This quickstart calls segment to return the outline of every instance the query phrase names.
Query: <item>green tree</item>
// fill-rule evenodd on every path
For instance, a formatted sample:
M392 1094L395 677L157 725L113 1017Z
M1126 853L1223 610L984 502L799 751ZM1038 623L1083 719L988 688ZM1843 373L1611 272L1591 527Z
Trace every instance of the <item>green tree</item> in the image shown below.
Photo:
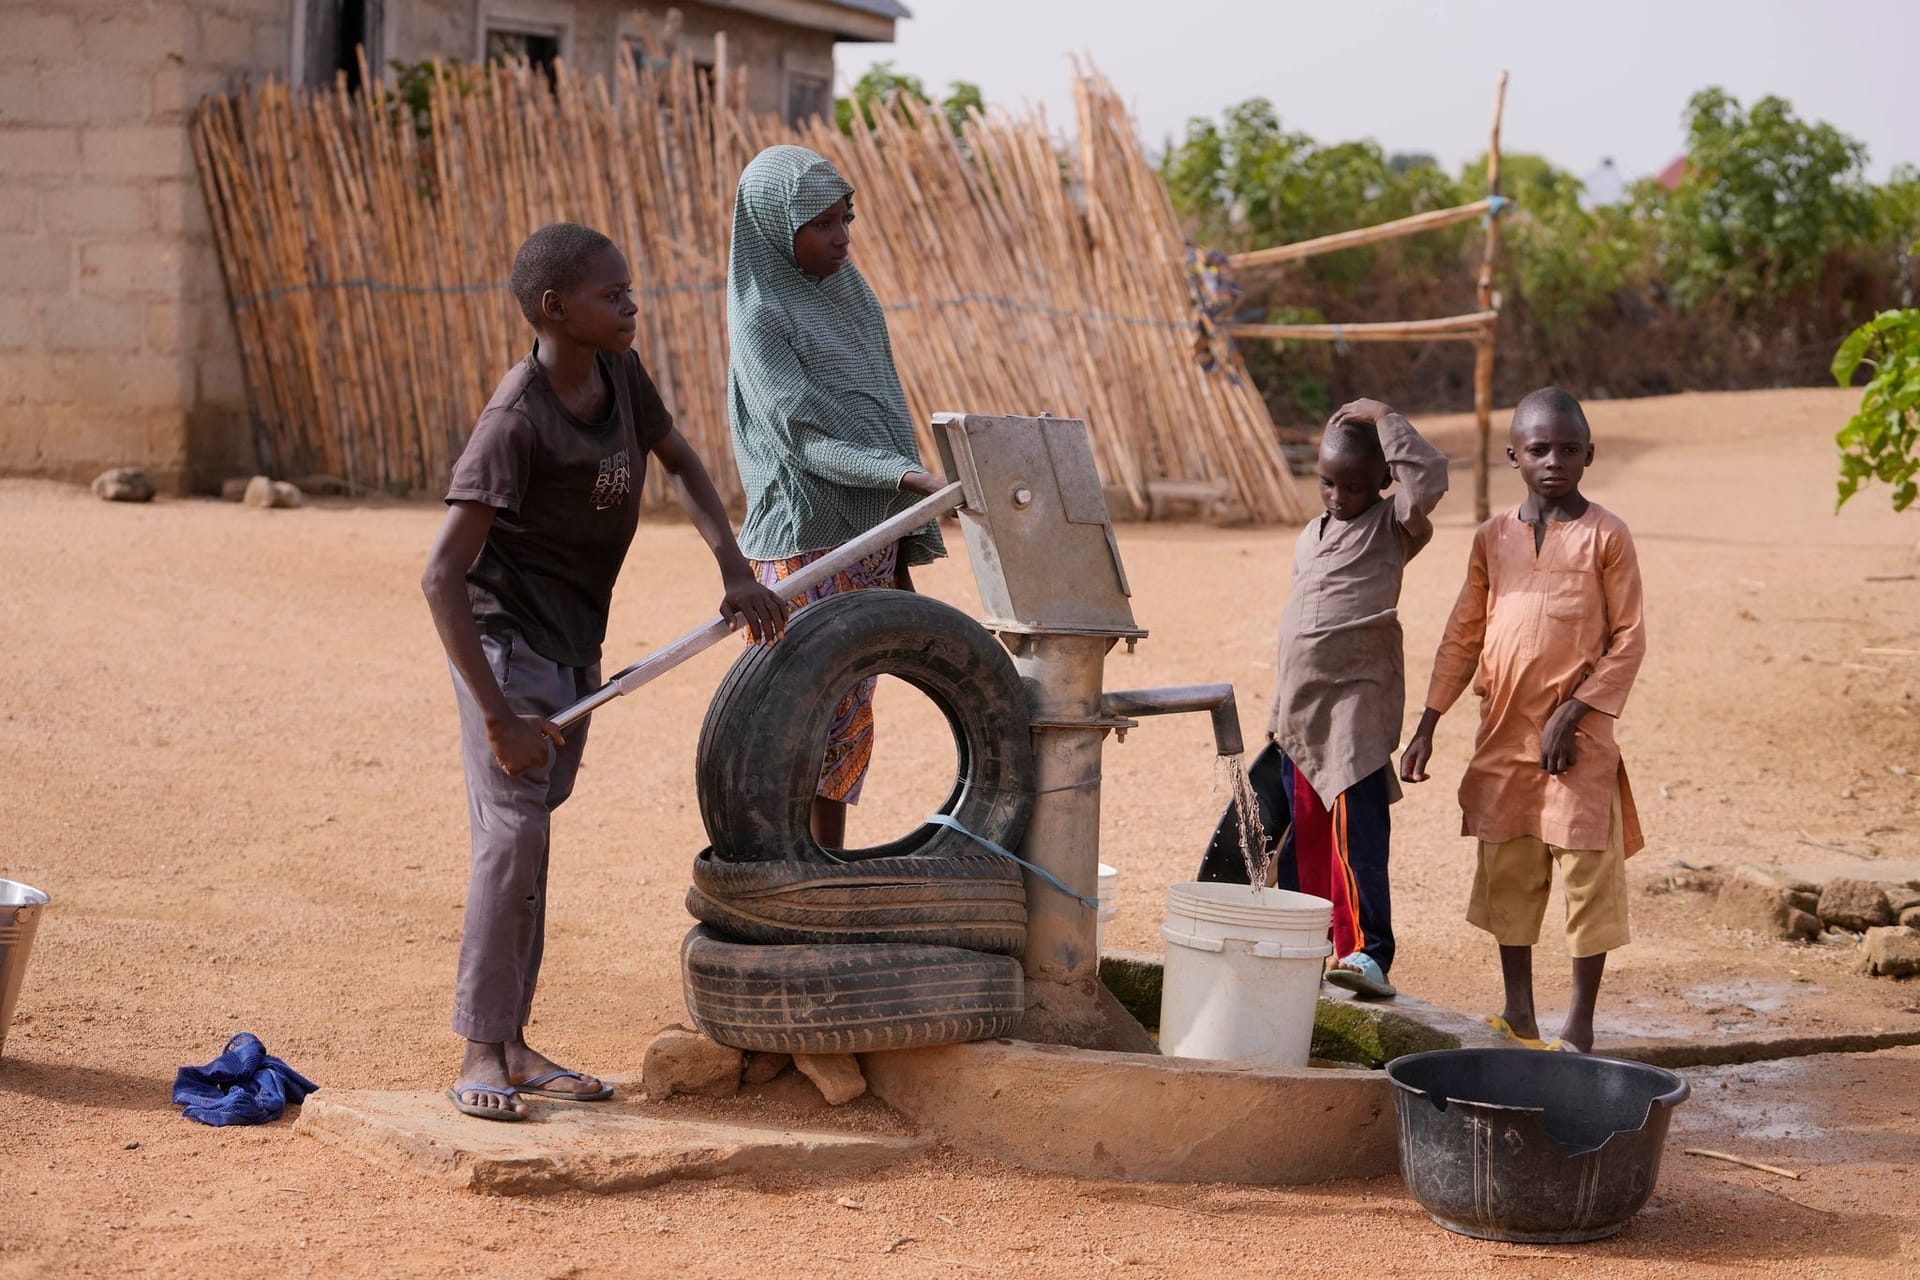
M1831 369L1840 386L1850 386L1861 367L1872 369L1859 410L1838 433L1840 472L1836 509L1845 504L1870 478L1892 486L1891 502L1895 511L1905 511L1920 494L1920 459L1914 455L1920 443L1920 309L1886 310L1851 334L1835 354ZM1908 252L1920 252L1918 243Z
M951 82L947 97L936 104L920 77L896 71L891 61L873 64L853 85L850 96L835 99L835 122L841 132L850 136L856 111L870 128L875 123L875 110L893 106L906 119L899 100L910 99L924 106L936 106L958 137L970 110L984 110L984 101L979 85L964 81Z
M1873 244L1899 278L1899 301L1904 306L1914 306L1916 289L1915 266L1920 247L1913 238L1920 235L1920 170L1909 164L1895 167L1887 183L1874 189L1872 198L1874 227Z
M972 113L985 111L985 103L979 86L970 82L956 81L950 83L948 96L941 101L940 107L956 137L961 133L966 122Z
M1228 108L1217 121L1199 116L1189 121L1184 139L1167 150L1161 171L1177 210L1206 238L1214 242L1268 246L1336 232L1458 202L1458 189L1428 156L1388 155L1372 140L1323 145L1304 133L1286 131L1269 100L1255 97ZM1371 257L1357 253L1315 268L1343 273L1370 263Z
M1525 298L1532 317L1550 339L1578 333L1618 291L1647 282L1654 229L1644 216L1630 207L1580 208L1581 181L1534 153L1511 153L1501 156L1500 192L1516 203L1503 222L1500 272L1503 292ZM1487 158L1483 156L1464 167L1459 185L1464 199L1486 193Z
M1501 154L1500 194L1514 201L1518 207L1539 214L1567 207L1576 207L1584 185L1570 173L1555 166L1544 157L1529 153L1514 152ZM1459 186L1468 199L1477 199L1487 193L1488 158L1484 155L1463 167Z
M1687 111L1687 172L1676 192L1652 199L1663 229L1662 264L1677 301L1688 306L1725 291L1738 307L1765 306L1814 282L1828 253L1860 243L1873 229L1873 198L1864 176L1865 146L1830 125L1801 120L1786 100L1769 96L1746 109L1722 88L1710 88L1693 95Z

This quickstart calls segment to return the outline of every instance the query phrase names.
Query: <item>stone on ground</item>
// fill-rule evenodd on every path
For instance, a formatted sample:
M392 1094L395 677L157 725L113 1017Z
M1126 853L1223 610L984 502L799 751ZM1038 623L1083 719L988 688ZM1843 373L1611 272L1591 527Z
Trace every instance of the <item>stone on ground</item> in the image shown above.
M240 499L247 505L263 509L300 507L305 500L300 489L291 483L272 480L269 476L254 476L247 481Z
M832 1105L841 1105L863 1095L867 1089L867 1083L856 1058L850 1054L815 1055L811 1054L794 1054L793 1059L794 1066L818 1087L823 1097Z
M789 1054L750 1051L745 1053L742 1075L742 1085L752 1086L765 1084L781 1074L793 1063Z
M91 489L95 496L107 501L142 503L152 501L157 490L145 472L138 468L117 468L103 472L92 481Z
M695 1031L675 1025L662 1031L648 1045L643 1061L641 1081L643 1094L651 1101L660 1101L677 1094L708 1097L731 1097L738 1091L744 1058L740 1050L721 1045Z
M1911 928L1920 928L1920 904L1906 908L1900 913L1899 920L1900 925Z
M1920 974L1920 929L1901 926L1868 928L1864 936L1861 947L1861 967L1872 976L1905 977Z
M1858 932L1871 928L1891 925L1895 917L1885 892L1879 884L1868 881L1844 878L1837 878L1828 882L1821 893L1818 912L1821 919L1830 925Z
M1789 932L1787 936L1809 938L1816 938L1821 934L1823 927L1821 920L1816 914L1796 908L1789 912L1786 927Z
M1793 887L1759 868L1743 866L1737 868L1723 880L1715 900L1711 921L1714 925L1725 928L1750 930L1764 937L1779 939L1792 939L1817 936L1819 922L1793 904Z

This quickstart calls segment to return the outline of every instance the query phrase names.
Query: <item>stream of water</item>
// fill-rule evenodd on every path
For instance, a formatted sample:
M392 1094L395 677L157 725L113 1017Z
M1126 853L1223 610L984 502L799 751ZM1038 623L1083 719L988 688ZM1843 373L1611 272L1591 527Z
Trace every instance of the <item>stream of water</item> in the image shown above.
M1252 789L1243 753L1217 757L1216 773L1230 799L1237 818L1237 827L1242 857L1253 893L1257 896L1267 884L1277 850L1270 847L1261 819L1257 799Z

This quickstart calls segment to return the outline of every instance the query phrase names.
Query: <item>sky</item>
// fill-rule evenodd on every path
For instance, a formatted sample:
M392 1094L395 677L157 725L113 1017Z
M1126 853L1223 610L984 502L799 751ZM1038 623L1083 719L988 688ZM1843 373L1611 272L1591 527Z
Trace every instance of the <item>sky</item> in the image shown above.
M1693 91L1718 84L1746 103L1770 94L1786 97L1802 117L1831 123L1869 147L1868 174L1878 182L1898 163L1920 165L1920 105L1911 94L1914 58L1920 55L1920 0L1663 0L1503 0L903 0L916 16L900 22L896 44L842 44L836 54L842 90L876 61L920 77L939 97L956 78L979 83L990 105L1042 104L1055 128L1071 129L1070 55L1089 55L1131 104L1147 144L1155 150L1183 134L1186 120L1259 95L1274 102L1283 126L1328 142L1373 138L1388 151L1429 152L1451 171L1485 151L1497 74L1510 72L1502 150L1533 152L1583 177L1610 156L1628 180L1657 172L1684 149L1683 110Z

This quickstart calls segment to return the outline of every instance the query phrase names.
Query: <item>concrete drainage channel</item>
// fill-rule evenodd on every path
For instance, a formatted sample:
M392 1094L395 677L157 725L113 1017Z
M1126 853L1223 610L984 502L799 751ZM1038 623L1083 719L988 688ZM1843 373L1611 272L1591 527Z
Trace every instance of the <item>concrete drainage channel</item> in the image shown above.
M1323 998L1316 1009L1311 1067L1289 1068L1100 1052L1006 1040L866 1057L863 1061L872 1091L925 1132L960 1148L1037 1170L1093 1177L1286 1185L1396 1172L1394 1109L1384 1064L1406 1054L1460 1047L1498 1047L1504 1042L1473 1017L1403 995L1388 1003ZM1609 1055L1675 1070L1920 1044L1920 1030L1654 1041L1607 1046ZM1101 979L1133 1016L1150 1029L1158 1025L1162 972L1160 956L1116 952L1101 958Z
M1322 998L1316 1009L1311 1064L1290 1067L1117 1053L1007 1039L867 1057L862 1060L873 1094L940 1141L1026 1168L1078 1176L1160 1181L1289 1185L1390 1174L1398 1167L1391 1085L1379 1067L1407 1053L1498 1043L1489 1030L1455 1013L1403 997L1392 1006ZM1158 1028L1162 983L1160 956L1113 952L1099 961L1103 984L1144 1028Z

